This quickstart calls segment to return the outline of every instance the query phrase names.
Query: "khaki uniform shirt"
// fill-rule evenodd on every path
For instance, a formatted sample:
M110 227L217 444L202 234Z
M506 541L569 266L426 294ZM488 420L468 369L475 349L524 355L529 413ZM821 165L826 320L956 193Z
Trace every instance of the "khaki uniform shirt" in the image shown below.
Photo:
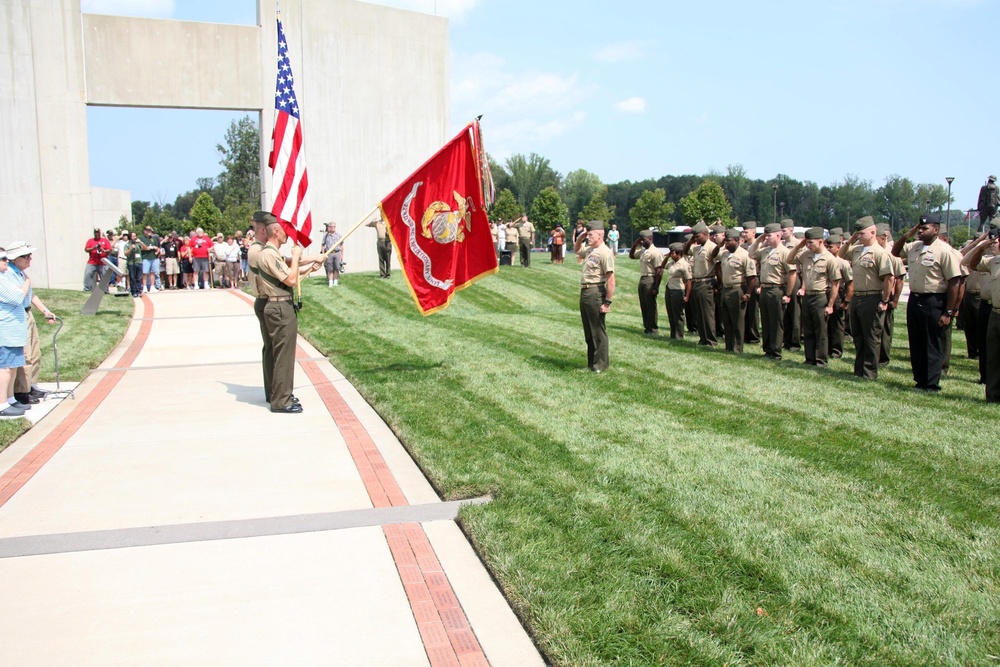
M512 245L517 243L518 235L518 231L513 227L507 227L505 231L506 239L506 243Z
M498 237L498 228L495 226L491 226L491 233L493 241L493 242L494 247L497 243Z
M892 274L892 266L889 253L877 243L873 243L869 248L859 244L850 247L848 253L851 258L851 268L853 273L855 292L869 292L883 289L884 277Z
M806 293L827 291L831 286L833 282L840 279L841 271L838 259L827 250L823 249L817 255L804 248L804 252L800 252L798 259L802 268L802 285Z
M255 240L248 248L247 258L249 278L248 283L252 293L256 297L261 297L262 293L259 284L263 280L257 276L259 255L265 244Z
M950 245L939 239L935 239L929 246L920 241L908 243L903 246L903 250L909 270L909 279L911 292L919 294L924 293L943 293L947 291L948 280L961 276L960 262Z
M663 263L663 256L661 251L654 245L650 245L650 247L645 249L640 257L640 277L653 277L656 273L656 269Z
M717 255L720 266L723 287L742 287L744 281L748 278L756 275L756 264L744 248L738 246L734 253L724 249Z
M890 253L889 254L892 265L892 275L898 279L903 279L906 275L907 271L904 262L901 258L895 256Z
M290 287L284 284L284 280L291 276L290 270L283 257L277 249L272 246L266 245L257 256L257 262L259 274L258 288L260 297L273 297L290 295L292 291Z
M532 223L526 221L522 223L517 227L518 233L518 237L521 239L530 239L531 235L535 233L535 229Z
M679 261L670 260L665 269L667 276L667 289L684 290L686 281L692 280L693 276L690 265L687 259L683 257Z
M847 260L841 258L836 255L832 255L836 261L837 270L837 280L840 280L842 288L846 287L847 283L853 282L853 273L851 265Z
M966 289L967 293L976 294L981 294L986 289L988 289L988 280L983 272L976 271L972 271L966 281Z
M977 267L977 271L987 273L988 275L986 283L982 293L982 297L989 300L994 308L1000 307L1000 255L994 255L992 256L984 256Z
M387 226L383 219L379 219L374 221L369 222L367 226L374 227L376 231L378 241L384 243L387 239Z
M709 240L702 246L693 244L690 249L692 271L695 279L714 277L714 265L717 260L710 258L712 251L716 248L716 244Z
M796 268L786 261L790 251L786 246L781 245L773 249L768 246L759 246L754 256L757 266L761 285L770 285L777 284L785 286L788 274Z
M603 243L595 248L584 244L577 253L579 257L584 258L581 280L581 285L605 284L606 280L606 274L615 270L615 257L606 244Z

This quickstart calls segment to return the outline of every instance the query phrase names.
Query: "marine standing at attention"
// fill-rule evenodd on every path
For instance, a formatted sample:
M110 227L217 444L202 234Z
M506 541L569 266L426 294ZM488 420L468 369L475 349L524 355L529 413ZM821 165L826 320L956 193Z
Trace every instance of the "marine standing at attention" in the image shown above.
M669 254L660 267L660 273L666 272L667 278L667 290L665 296L665 304L669 322L671 339L683 339L685 326L685 306L688 302L692 288L692 274L689 263L684 255L684 243L676 242L669 245Z
M663 262L663 254L653 243L652 230L643 230L639 232L639 237L630 249L629 258L640 260L640 274L638 290L639 302L643 320L644 334L649 335L658 335L658 309L657 298L662 273L658 270ZM638 253L641 245L642 251Z
M755 262L744 248L740 246L741 232L734 228L725 231L724 250L720 251L720 245L712 253L718 255L716 266L718 284L721 284L720 303L726 350L742 354L743 349L747 306L750 300L750 293L756 289L757 271Z
M272 215L268 214L267 225L267 243L257 254L258 284L261 294L268 301L264 304L263 317L266 337L265 348L270 348L270 357L273 361L270 388L268 394L271 412L280 413L302 413L301 404L292 401L292 391L294 384L295 352L297 329L297 317L293 304L293 289L299 278L299 265L302 248L295 243L292 248L291 262L287 265L279 249L287 240L287 233ZM265 377L269 371L265 368Z
M828 359L828 320L834 312L836 298L839 293L841 271L840 260L832 255L824 246L823 238L824 230L818 226L806 230L803 239L795 248L789 256L789 262L798 260L802 275L802 284L804 292L801 313L801 326L805 350L805 363L825 367Z
M849 320L856 352L853 375L871 380L877 379L884 314L893 297L894 281L889 254L876 241L876 226L872 216L865 216L854 223L856 230L847 243L843 244L839 252L841 258L850 260L854 279L855 292L849 308Z
M782 354L783 332L783 309L791 300L792 293L795 287L797 270L795 265L787 261L790 250L781 242L781 226L777 223L770 223L764 226L764 234L756 238L748 252L755 261L758 269L761 322L761 337L764 356L769 359L780 360Z
M699 345L713 346L717 344L714 294L716 278L712 253L716 246L709 238L710 234L709 229L702 220L692 226L692 236L686 243L685 252L689 255L693 273L692 312L695 328L699 335Z
M604 243L604 223L600 221L592 221L587 225L588 233L577 236L574 248L578 258L583 264L581 279L580 311L587 347L589 370L598 373L608 370L609 362L608 338L606 330L605 317L610 310L615 289L615 257Z

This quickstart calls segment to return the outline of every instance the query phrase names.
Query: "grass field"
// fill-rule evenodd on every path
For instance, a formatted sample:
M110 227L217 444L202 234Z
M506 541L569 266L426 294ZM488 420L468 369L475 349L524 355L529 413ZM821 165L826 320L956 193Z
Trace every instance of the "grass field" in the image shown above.
M133 299L106 296L98 313L92 317L81 316L80 311L90 294L76 291L39 289L36 293L46 306L63 320L63 327L58 336L59 366L60 382L74 382L82 380L90 370L99 365L123 338L134 309ZM37 308L33 310L39 332L42 364L39 378L41 382L52 382L56 380L53 347L53 336L57 325L48 325ZM27 419L0 419L0 452L31 427Z
M370 274L347 274L335 290L316 281L307 286L300 328L362 392L401 438L445 498L494 494L493 503L463 509L461 523L549 660L559 665L1000 665L1000 448L995 431L1000 409L985 404L960 332L955 332L953 367L938 396L915 392L906 358L904 317L899 315L894 363L873 384L852 377L853 351L824 370L802 365L802 354L787 354L784 362L766 362L752 345L742 357L681 342L643 337L636 296L638 264L623 258L618 264L619 289L609 321L612 369L604 375L589 374L578 308L578 265L553 266L537 257L530 271L511 266L460 293L445 313L421 318L398 272L388 282Z

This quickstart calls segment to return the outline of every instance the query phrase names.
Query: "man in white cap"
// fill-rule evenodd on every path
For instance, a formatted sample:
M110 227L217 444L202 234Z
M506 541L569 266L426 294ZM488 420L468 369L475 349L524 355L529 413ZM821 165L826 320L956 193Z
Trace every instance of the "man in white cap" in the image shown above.
M55 316L44 304L38 296L34 294L30 286L23 302L27 321L27 342L24 348L25 364L17 369L14 388L14 396L18 403L29 405L38 403L47 392L35 386L39 378L41 356L38 332L32 312L33 308L39 309L49 324L55 324ZM23 283L31 264L33 253L37 250L24 241L16 241L7 246L6 252L9 262L9 270Z

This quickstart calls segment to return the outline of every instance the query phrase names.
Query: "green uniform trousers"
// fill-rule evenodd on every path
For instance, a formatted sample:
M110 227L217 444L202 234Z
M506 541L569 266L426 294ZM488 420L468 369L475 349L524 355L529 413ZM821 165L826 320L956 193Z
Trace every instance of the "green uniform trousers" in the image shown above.
M835 303L834 313L827 319L828 331L828 358L839 358L843 355L845 334L845 328L846 310L842 309L842 300L838 299Z
M741 353L743 349L747 302L742 301L743 291L742 287L724 287L721 292L720 304L726 350Z
M786 349L799 349L801 345L801 297L798 296L798 292L802 287L801 277L796 272L796 279L794 291L791 300L786 306L784 312L784 316L783 331L784 335L783 344Z
M766 285L761 288L760 301L761 325L761 340L764 354L769 357L780 359L782 354L783 328L783 308L782 299L785 293L785 288L780 285Z
M268 394L269 402L272 409L282 409L290 406L294 382L295 355L297 328L296 314L290 300L283 301L267 301L263 310L263 318L267 336L265 344L265 356L269 351L273 362L271 373L270 390Z
M828 325L825 310L828 304L828 298L826 292L817 294L806 294L802 299L801 324L805 354L805 363L820 366L826 366L828 359Z
M605 320L605 314L600 311L605 297L606 291L605 285L582 287L580 297L580 311L587 347L588 367L595 371L605 371L609 366L609 348Z
M665 298L666 311L668 315L668 319L670 328L670 335L672 339L683 339L685 327L685 305L684 298L685 290L681 289L668 289Z
M531 242L529 238L519 239L520 262L522 267L530 267L531 259Z
M377 242L377 251L380 275L383 277L389 277L390 273L392 246L391 241L387 238L384 242L380 241Z
M755 288L751 291L749 300L747 304L744 329L744 342L748 344L755 344L760 342L760 327L759 298Z
M699 345L717 346L714 285L712 279L695 279L693 283L691 299L693 303L693 313L695 327L699 335Z
M881 301L881 292L864 296L855 296L852 300L849 311L850 325L856 353L854 367L854 375L872 380L877 379L880 350L883 327L883 314L878 308Z
M644 329L644 333L649 334L653 334L658 333L658 312L657 295L653 292L654 280L654 276L644 276L639 279L638 292L639 303L642 315Z
M270 345L264 319L264 308L267 303L267 299L263 297L257 297L254 302L254 313L257 318L262 339L262 359L263 385L265 396L265 402L270 403L271 380L273 373L274 360L273 355L273 351Z
M890 359L894 328L894 321L895 309L887 308L883 315L883 331L880 352L879 363L880 367L885 367L889 365L891 358Z

